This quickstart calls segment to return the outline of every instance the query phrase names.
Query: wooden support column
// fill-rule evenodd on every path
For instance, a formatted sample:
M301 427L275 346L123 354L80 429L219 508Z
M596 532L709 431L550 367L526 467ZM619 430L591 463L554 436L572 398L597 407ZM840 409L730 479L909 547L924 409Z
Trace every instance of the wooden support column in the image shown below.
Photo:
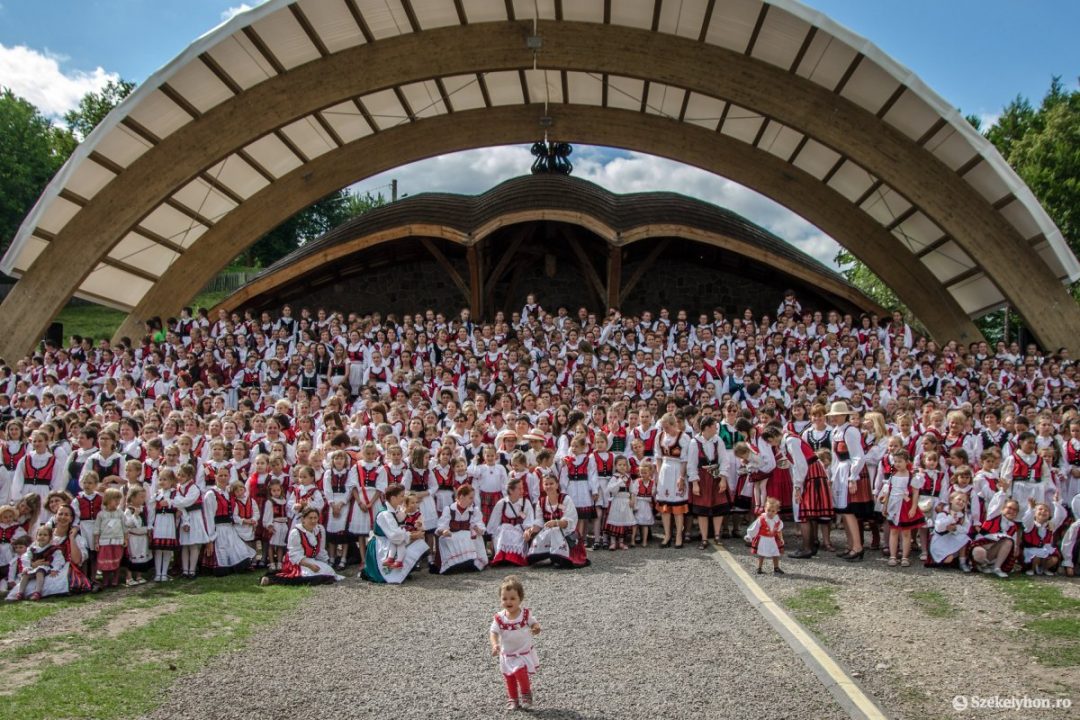
M617 309L620 304L620 294L622 267L622 246L612 245L609 248L607 267L607 305L608 309Z
M482 258L479 246L475 244L467 248L467 258L469 269L469 291L466 295L469 299L470 311L473 321L480 321L483 317L483 289Z
M510 243L493 269L488 274L484 283L485 295L484 307L493 312L496 306L494 295L496 285L506 273L511 262L527 238L535 236L536 224L524 224L517 228Z
M562 233L579 263L585 280L595 293L600 303L606 303L606 289L590 259L582 246L583 239L580 233L573 229L563 226Z
M446 257L434 243L431 239L421 236L420 240L423 245L433 256L438 263L447 273L452 280L462 293L465 299L469 300L470 296L469 287L461 276Z
M651 270L659 256L667 247L671 242L671 238L665 238L656 244L642 263L635 271L622 289L620 295L620 303L625 301L628 296L647 272Z

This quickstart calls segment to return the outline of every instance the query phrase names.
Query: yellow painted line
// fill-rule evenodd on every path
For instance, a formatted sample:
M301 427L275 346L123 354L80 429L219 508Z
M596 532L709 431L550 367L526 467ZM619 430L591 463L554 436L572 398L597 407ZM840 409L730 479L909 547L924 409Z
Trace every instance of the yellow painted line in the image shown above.
M885 713L858 685L815 639L776 602L763 589L726 549L720 548L713 554L716 560L740 587L743 593L781 635L815 674L821 678L853 718L864 718L868 720L887 720Z

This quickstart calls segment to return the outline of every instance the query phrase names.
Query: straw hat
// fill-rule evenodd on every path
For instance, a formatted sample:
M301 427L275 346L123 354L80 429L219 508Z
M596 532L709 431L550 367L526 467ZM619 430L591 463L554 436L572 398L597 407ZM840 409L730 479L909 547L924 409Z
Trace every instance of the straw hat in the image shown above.
M522 439L526 441L533 441L544 442L545 440L544 436L538 433L534 432L528 432L523 435Z
M829 412L826 413L826 417L841 416L850 416L852 413L845 401L836 401L831 404Z

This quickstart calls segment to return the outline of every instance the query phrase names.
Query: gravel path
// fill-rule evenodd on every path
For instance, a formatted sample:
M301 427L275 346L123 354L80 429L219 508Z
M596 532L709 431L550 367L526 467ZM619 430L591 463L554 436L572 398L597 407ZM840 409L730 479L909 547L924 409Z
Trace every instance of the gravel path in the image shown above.
M1080 704L1080 667L1046 667L1033 658L1022 630L1023 617L1018 616L999 584L1011 582L977 574L969 576L954 570L926 569L918 561L911 568L889 568L878 551L867 550L863 563L847 563L826 553L810 560L784 559L785 577L755 576L765 591L782 602L809 588L833 587L840 614L817 622L813 628L819 638L890 715L900 720L930 718L1024 718L1076 718ZM1017 710L953 709L953 698L958 695L989 697L1072 698L1072 710ZM754 562L740 541L734 540L724 544L748 570ZM1072 595L1078 583L1063 578L1044 579ZM788 552L798 550L798 537L787 536ZM833 544L843 545L842 533L833 532ZM927 608L938 609L943 616L932 616Z
M537 718L715 718L728 717L833 719L847 717L826 690L744 598L716 561L697 549L655 549L595 553L592 567L572 572L536 567L522 572L527 598L544 629L537 643L542 665L535 684ZM501 678L488 649L487 628L497 607L497 584L509 571L497 569L471 575L443 577L417 573L401 587L377 586L351 578L335 586L320 588L281 624L260 633L241 650L218 659L197 675L179 680L152 718L366 718L370 717L477 718L502 716L505 699Z

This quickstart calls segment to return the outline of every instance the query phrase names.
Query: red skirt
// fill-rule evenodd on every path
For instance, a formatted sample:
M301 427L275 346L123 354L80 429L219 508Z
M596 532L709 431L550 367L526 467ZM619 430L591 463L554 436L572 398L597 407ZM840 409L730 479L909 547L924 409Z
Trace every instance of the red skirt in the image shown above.
M124 549L124 545L104 545L99 548L97 556L97 568L102 571L107 572L115 571L119 568Z
M497 503L504 495L500 492L489 493L485 492L480 492L480 496L481 510L484 524L487 525L492 511Z
M904 500L900 508L898 522L894 523L890 518L889 523L890 528L905 529L920 527L924 526L926 522L925 516L919 508L915 506L915 512L914 516L909 516L912 506L910 498Z
M832 502L832 495L829 479L823 466L820 461L814 460L808 464L808 469L801 496L799 510L799 521L814 521L827 522L832 520L835 515Z
M69 563L69 594L78 594L92 591L93 585L79 567L72 563Z
M780 513L787 515L792 514L793 494L793 484L790 469L776 467L770 474L766 484L766 497L773 497L780 501Z
M699 469L697 481L700 494L695 494L691 491L690 498L690 511L695 515L703 517L713 517L727 515L731 510L732 501L730 491L730 487L725 484L724 490L720 490L721 477L715 477L707 469Z

